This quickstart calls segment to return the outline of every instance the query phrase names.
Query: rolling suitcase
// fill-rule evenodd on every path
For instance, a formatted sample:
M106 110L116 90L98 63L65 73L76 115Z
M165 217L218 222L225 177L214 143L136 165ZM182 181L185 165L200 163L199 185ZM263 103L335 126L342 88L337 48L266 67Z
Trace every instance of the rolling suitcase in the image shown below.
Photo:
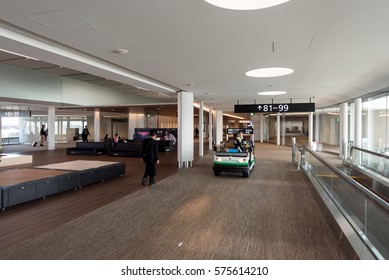
M36 147L38 142L36 141L34 141L32 145L34 147Z

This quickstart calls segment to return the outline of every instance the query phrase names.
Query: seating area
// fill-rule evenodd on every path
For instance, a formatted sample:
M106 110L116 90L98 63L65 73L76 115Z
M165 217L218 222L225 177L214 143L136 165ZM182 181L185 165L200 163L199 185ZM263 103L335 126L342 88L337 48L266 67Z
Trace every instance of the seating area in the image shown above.
M158 146L159 152L168 152L172 151L176 149L176 146L172 144L175 142L172 140L159 140L158 142Z
M76 147L67 148L67 155L97 155L108 154L109 156L122 157L141 157L142 147L142 142L134 142L129 140L126 142L113 143L109 142L76 142ZM176 147L173 140L158 140L158 146L159 152L166 152L175 151Z
M108 154L109 156L124 157L141 157L142 147L142 142L131 142L123 143L125 142L121 143L116 143L109 149Z
M67 154L70 155L99 155L106 154L108 151L110 147L109 148L109 143L103 142L76 142L76 147L67 149Z

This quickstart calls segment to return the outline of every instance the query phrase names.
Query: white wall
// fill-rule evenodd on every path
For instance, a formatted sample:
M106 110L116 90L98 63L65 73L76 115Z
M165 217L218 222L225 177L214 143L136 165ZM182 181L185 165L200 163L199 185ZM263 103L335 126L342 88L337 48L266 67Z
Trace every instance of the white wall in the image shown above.
M22 68L0 63L0 102L2 98L23 99L37 101L37 103L50 102L61 104L69 104L83 106L103 106L133 104L160 103L161 101L135 95L128 94L101 86L65 77L58 76L40 71Z

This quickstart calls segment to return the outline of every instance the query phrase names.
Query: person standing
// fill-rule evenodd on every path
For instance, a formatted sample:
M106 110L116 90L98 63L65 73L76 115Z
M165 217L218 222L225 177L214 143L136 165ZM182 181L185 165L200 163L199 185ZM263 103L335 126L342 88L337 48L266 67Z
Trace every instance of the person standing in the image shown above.
M157 165L159 164L158 151L158 143L156 139L156 131L151 130L150 134L150 138L148 138L143 141L142 152L142 160L145 164L145 172L142 179L141 184L145 186L146 185L147 177L150 177L150 185L151 187L155 185L155 177L157 173Z
M82 141L84 142L88 142L88 137L90 134L87 126L86 125L82 132Z
M40 146L44 146L44 144L47 140L47 130L45 129L45 125L42 125L40 132Z
M199 129L196 127L194 131L196 139L199 135Z
M168 140L173 141L173 145L177 144L176 143L176 139L174 135L169 132L169 130L166 130L165 133L164 140Z

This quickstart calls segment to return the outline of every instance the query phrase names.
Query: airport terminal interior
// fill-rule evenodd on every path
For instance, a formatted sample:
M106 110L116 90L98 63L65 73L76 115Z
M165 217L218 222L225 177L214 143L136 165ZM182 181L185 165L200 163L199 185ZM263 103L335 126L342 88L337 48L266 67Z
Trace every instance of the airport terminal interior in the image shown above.
M384 1L333 1L285 0L268 7L228 7L217 4L235 1L189 0L111 2L42 0L35 4L18 0L6 0L0 11L0 260L376 260L389 260L389 65L387 29L389 4ZM141 182L145 171L144 155L149 150L142 143L156 132L159 162L154 184Z

